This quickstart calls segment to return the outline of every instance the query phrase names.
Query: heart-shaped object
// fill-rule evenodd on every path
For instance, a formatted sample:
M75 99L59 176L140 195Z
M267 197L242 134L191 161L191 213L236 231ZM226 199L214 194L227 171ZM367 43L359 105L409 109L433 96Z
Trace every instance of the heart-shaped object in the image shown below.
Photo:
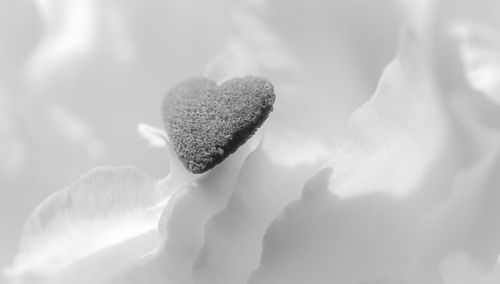
M247 76L247 77L231 79L218 86L214 81L206 78L197 78L185 81L177 85L165 96L162 106L163 120L169 140L182 164L192 173L203 173L221 162L249 139L266 119L271 111L275 99L274 88L268 80L262 78Z

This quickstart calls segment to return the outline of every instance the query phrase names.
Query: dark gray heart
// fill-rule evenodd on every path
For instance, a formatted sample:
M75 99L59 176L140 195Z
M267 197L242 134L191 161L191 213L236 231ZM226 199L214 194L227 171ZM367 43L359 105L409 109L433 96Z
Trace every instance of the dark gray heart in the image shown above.
M221 162L249 139L265 120L271 111L275 98L273 86L268 80L255 77L247 76L226 81L219 86L213 81L205 78L196 78L181 83L174 87L164 98L162 108L164 124L172 146L185 167L192 173L203 173Z

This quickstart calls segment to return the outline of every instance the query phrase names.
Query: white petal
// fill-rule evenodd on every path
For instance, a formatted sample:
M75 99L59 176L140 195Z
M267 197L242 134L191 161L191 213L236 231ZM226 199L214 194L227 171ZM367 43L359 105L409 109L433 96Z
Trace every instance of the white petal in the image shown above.
M162 239L156 251L145 258L140 265L133 268L121 279L117 283L148 283L148 284L169 282L174 283L190 283L192 279L192 267L201 249L204 237L204 229L207 221L224 208L233 190L243 163L249 154L254 151L261 139L258 132L235 153L230 156L222 163L192 183L176 192L172 197L168 205L163 211L159 226Z
M464 66L464 74L470 86L484 95L493 102L500 105L500 34L490 29L485 26L462 23L457 23L452 26L452 33L459 41L460 58Z
M407 279L411 264L411 237L418 210L425 210L417 199L414 204L404 201L418 189L433 164L440 155L445 141L445 121L429 69L426 54L422 52L418 39L407 33L403 33L399 55L385 70L375 94L370 101L361 107L353 114L345 140L339 150L333 154L326 168L309 181L305 188L301 199L290 204L270 226L264 238L263 251L260 268L252 275L249 283L354 283L374 279Z
M419 222L414 235L417 274L427 274L438 266L442 267L442 275L452 279L457 278L473 280L490 271L497 260L500 250L500 206L500 196L497 192L500 182L498 174L500 167L500 136L490 137L493 146L488 147L478 161L458 175L448 194L432 210L428 210ZM446 283L455 283L454 280Z
M66 188L55 193L38 206L27 222L20 249L12 266L7 271L11 278L22 283L32 283L34 278L44 283L68 283L67 280L72 279L70 283L100 283L115 276L138 259L141 255L155 248L158 235L156 230L162 209L171 194L168 190L159 186L156 181L133 167L122 167L118 168L96 168Z
M194 275L195 283L216 283L220 284L245 283L252 271L258 266L261 252L262 239L267 226L278 213L290 202L300 197L302 185L308 176L318 169L320 163L310 163L294 164L294 166L284 166L270 158L266 150L259 148L248 158L244 164L232 195L226 207L212 218L207 224L205 231L205 241L194 267Z
M489 274L471 283L472 284L493 284L500 283L500 257L499 260L498 259L496 265L494 268Z
M366 193L373 190L381 191L396 196L404 196L409 194L415 189L443 146L446 135L445 125L446 121L437 94L425 54L417 39L408 33L402 35L402 42L399 55L385 70L376 92L368 102L356 110L351 119L344 142L330 160L329 165L335 169L331 179L332 189L337 196L346 197ZM391 173L391 178L380 178L381 173Z
M144 123L140 123L137 127L137 132L138 130L139 135L147 141L151 147L159 148L163 148L167 147L167 143L168 139L166 133L162 130L159 129L155 127Z

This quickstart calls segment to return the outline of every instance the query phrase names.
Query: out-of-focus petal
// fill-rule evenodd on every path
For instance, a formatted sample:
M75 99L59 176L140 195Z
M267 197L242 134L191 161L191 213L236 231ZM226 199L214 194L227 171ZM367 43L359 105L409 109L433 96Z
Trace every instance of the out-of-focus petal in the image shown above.
M265 230L274 217L290 202L300 197L302 187L304 182L320 165L319 161L308 163L303 162L291 167L274 162L262 148L258 148L247 160L244 164L232 195L226 207L211 219L208 223L205 230L205 241L194 267L194 277L195 283L245 283L251 273L258 265L262 249L261 245Z
M400 54L385 70L376 92L369 102L357 109L354 113L349 124L346 137L340 148L331 158L328 163L334 170L331 180L333 193L341 198L372 191L380 191L396 196L409 195L419 184L423 176L434 161L443 144L446 134L445 126L446 121L427 61L417 38L409 33L403 33L401 43ZM391 173L391 179L380 178L385 173Z
M469 278L473 280L479 276L489 272L495 264L500 252L500 206L500 195L497 190L500 185L500 178L498 174L500 167L500 136L494 134L487 137L478 153L479 158L470 166L457 174L450 191L442 201L423 215L417 225L414 236L417 274L426 274L433 270L436 266L445 265L443 273L450 278L461 279ZM444 283L455 283L454 281Z
M500 30L496 32L484 26L462 23L458 23L452 26L452 33L458 40L460 55L464 68L464 74L467 81L472 88L478 91L494 103L500 106Z
M434 14L437 3L437 1L429 0L416 1L406 0L398 0L402 13L406 19L406 24L410 26L410 28L423 37L427 37L430 36L430 29L432 26Z
M484 50L491 48L491 40L484 41L484 28L494 33L500 33L500 22L497 11L500 10L500 2L496 0L443 0L439 1L434 1L435 7L430 23L431 28L430 33L434 52L433 59L440 85L451 95L468 91L467 77L471 75L463 72L463 60L462 56L464 49L463 43L468 41L467 45L475 48L480 47ZM490 79L482 78L480 85L484 86L485 82L490 81ZM457 37L459 40L459 45L457 49ZM484 62L480 64L486 66ZM452 30L452 36L449 35Z
M385 70L375 94L370 101L361 107L353 114L345 140L339 150L333 154L326 168L308 182L301 199L291 204L270 226L264 238L261 266L252 276L250 283L353 283L377 279L406 279L412 265L410 243L414 223L421 204L418 197L413 205L406 200L411 196L418 196L415 192L422 184L431 167L436 161L447 137L443 126L447 123L440 104L428 64L428 57L420 50L419 40L406 31L402 36L400 51L397 57Z
M112 278L136 261L142 255L155 248L158 239L157 228L162 209L171 194L168 189L160 187L157 181L133 167L122 167L118 168L102 168L94 169L66 188L55 193L38 206L27 222L19 252L12 266L5 271L13 279L13 283L102 283Z
M497 261L497 262L493 270L487 275L479 279L478 279L471 283L472 284L493 284L500 283L500 261Z
M189 283L192 279L192 267L202 247L204 236L204 229L208 220L212 218L219 211L224 208L233 191L242 166L248 155L254 151L260 142L260 134L258 133L243 145L237 152L228 157L225 161L192 183L178 190L171 198L168 204L163 211L159 226L161 239L157 249L147 256L139 263L114 283L148 283L148 284L169 282L174 283Z
M148 142L149 146L156 148L163 148L167 147L167 136L164 130L159 129L155 127L145 123L140 123L137 127L137 131L140 136L145 140Z
M470 284L475 282L472 282L480 277L485 273L465 254L463 253L456 253L448 256L443 260L440 266L440 270L442 278L442 282L446 284Z

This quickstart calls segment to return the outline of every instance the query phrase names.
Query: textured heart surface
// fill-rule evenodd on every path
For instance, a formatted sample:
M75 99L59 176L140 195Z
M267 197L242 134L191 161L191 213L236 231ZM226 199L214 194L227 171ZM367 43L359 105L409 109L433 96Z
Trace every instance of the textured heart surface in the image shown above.
M274 88L268 80L262 78L247 76L247 77L231 79L218 86L214 81L206 78L195 78L178 84L165 96L162 106L163 121L171 144L183 165L192 173L202 173L212 168L221 162L249 139L267 118L272 109L275 99Z

